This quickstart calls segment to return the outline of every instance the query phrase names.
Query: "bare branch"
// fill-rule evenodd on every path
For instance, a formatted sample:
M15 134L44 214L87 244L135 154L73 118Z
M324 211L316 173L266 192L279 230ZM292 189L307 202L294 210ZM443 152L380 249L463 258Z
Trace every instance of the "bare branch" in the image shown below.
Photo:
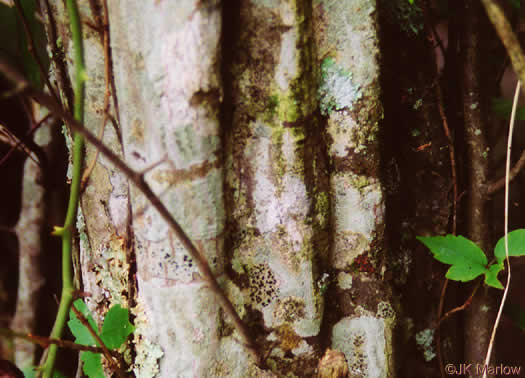
M525 165L525 150L524 150L521 155L519 160L518 161L512 168L509 173L509 181L512 181L518 174ZM501 178L489 184L488 189L488 194L492 194L503 188L505 185L505 177L501 177Z

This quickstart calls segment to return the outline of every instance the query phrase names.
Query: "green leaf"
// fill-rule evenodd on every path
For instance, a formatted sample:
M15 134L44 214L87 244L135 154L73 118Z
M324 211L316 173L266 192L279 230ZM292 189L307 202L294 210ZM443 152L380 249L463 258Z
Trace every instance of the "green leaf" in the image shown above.
M510 120L510 118L512 107L512 101L508 99L502 98L492 98L492 102L491 106L492 110L495 114L497 116L501 119ZM517 107L516 114L516 120L525 120L525 107Z
M499 272L501 272L504 268L503 264L492 264L489 268L485 274L485 281L483 282L489 286L491 286L498 289L502 289L504 288L502 284L500 282L497 277Z
M83 370L86 375L91 378L105 378L105 377L101 362L101 355L98 353L86 352L82 352L80 357L83 362Z
M95 340L87 328L81 322L76 316L74 312L70 309L70 320L68 321L68 325L72 333L75 337L75 342L82 345L88 345L93 346L97 345ZM98 328L85 303L81 299L77 299L73 304L77 310L83 314L85 318L87 318L89 323L94 330L98 333Z
M408 0L410 4L413 4L414 2L414 0Z
M417 239L427 246L431 251L436 259L441 262L447 264L452 265L445 276L449 279L464 282L472 280L487 271L487 258L481 249L473 242L462 236L446 235L448 236L422 237L417 237Z
M111 307L105 317L102 329L101 338L104 343L108 348L113 349L119 348L124 343L126 339L135 329L133 325L129 322L128 317L129 317L128 310L117 304Z
M85 303L81 299L77 299L73 304L88 320L91 326L98 334L108 349L117 349L124 343L126 339L135 329L128 319L129 315L128 310L117 304L110 308L105 317L101 332L99 333L96 325ZM81 359L83 362L83 372L91 378L105 378L101 362L101 356L99 353L85 352L81 352ZM81 323L72 310L70 310L70 320L68 325L75 338L75 342L84 345L98 345L87 328Z
M519 229L511 232L507 234L508 240L508 250L509 256L521 256L525 255L525 229ZM502 264L506 257L504 237L499 239L496 245L494 253L497 260L499 264Z

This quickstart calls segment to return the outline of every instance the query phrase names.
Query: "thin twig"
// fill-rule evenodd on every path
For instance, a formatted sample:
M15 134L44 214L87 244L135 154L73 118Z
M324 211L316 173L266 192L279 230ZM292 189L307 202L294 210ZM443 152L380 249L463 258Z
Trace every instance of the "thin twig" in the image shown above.
M12 154L16 150L22 148L31 159L30 153L24 150L29 148L29 152L34 152L38 159L40 164L42 163L41 158L38 151L35 151L30 148L33 146L26 145L21 139L15 138L19 141L14 145L11 148L0 160L0 166L5 163L5 162ZM42 118L39 122L32 126L30 130L25 134L25 139L29 140L34 132L44 124L51 116L51 114L48 114ZM2 130L2 126L0 124L0 130Z
M439 319L437 326L439 327L439 326L442 322L453 314L457 312L461 311L467 308L471 303L474 296L481 285L481 281L479 281L470 296L464 303L463 305L456 307L453 309L449 311Z
M234 326L239 333L245 346L255 360L256 364L260 365L260 359L248 330L236 312L233 306L220 287L207 262L175 219L144 179L143 175L133 170L109 148L105 145L93 134L84 127L82 123L77 121L69 114L50 96L34 88L0 56L0 71L4 72L8 78L24 89L27 94L51 112L62 119L73 129L84 136L87 141L91 143L140 190L162 217L179 239L197 265L202 275L203 279L207 282L210 289L215 295L220 305L232 321Z
M508 175L509 182L513 180L518 174L525 165L525 150L523 150L521 155L519 159L509 172L509 177ZM488 190L488 194L492 194L496 192L504 187L506 182L506 176L504 176L490 184L489 183Z
M103 353L102 347L88 346L72 342L72 341L57 339L34 335L29 333L24 333L15 331L8 329L0 328L0 334L6 337L14 337L22 339L39 345L43 348L47 348L51 344L57 345L62 348L97 353Z

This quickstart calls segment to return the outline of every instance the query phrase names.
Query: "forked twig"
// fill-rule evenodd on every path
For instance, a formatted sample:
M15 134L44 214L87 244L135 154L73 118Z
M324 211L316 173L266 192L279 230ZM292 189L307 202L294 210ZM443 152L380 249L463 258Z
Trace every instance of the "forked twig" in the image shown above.
M439 327L442 322L453 314L460 311L465 310L471 303L477 291L481 285L481 281L479 281L477 285L475 287L469 298L463 303L463 305L456 307L453 309L449 311L438 320L438 322L437 326ZM448 278L445 282L444 287L448 282ZM444 289L443 292L444 294Z
M26 145L22 140L18 138L6 128L0 124L0 140L2 140L7 144L11 145L11 149L0 159L0 166L17 150L21 150L25 153L38 165L42 163L41 159L44 157L38 155L38 151L32 150L31 146ZM30 130L25 134L25 138L30 139L32 134L46 122L51 116L51 114L48 114L42 118L42 119L32 126ZM35 161L35 158L32 156L33 152L36 156L38 161ZM3 140L2 133L7 139Z

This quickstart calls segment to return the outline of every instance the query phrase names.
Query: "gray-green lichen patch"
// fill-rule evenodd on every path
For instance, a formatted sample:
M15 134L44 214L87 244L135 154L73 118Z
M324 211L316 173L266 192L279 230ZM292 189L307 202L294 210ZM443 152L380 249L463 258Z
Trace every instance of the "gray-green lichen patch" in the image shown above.
M379 49L377 33L377 13L375 0L315 0L313 4L316 29L320 31L316 36L319 56L324 58L328 56L332 57L344 71L352 73L352 82L360 87L362 92L366 95L368 86L378 79L378 53Z
M297 31L295 28L291 28L288 32L283 33L281 37L281 45L279 63L276 68L275 77L276 84L281 91L285 92L289 90L290 81L298 76L299 68L297 65Z
M352 287L352 283L353 279L351 274L343 272L339 272L337 276L337 283L340 288L344 290L347 289L351 289Z
M133 333L133 339L132 341L135 345L136 356L132 368L137 378L147 378L154 377L158 374L159 370L158 360L164 356L164 353L159 345L153 343L144 332L149 328L148 319L144 307L139 300L136 307L131 310L135 316L134 326L136 327Z
M217 134L217 122L206 119L204 114L204 117L199 117L199 123L182 124L172 127L172 132L165 135L165 142L168 147L167 152L170 159L178 169L187 169L194 165L201 164L204 162L213 162L217 160L215 153L219 151L220 144L220 140Z
M334 252L332 258L332 264L335 269L345 269L352 265L355 258L365 252L369 249L369 241L363 234L350 231L342 231L336 233L336 237L334 243Z
M239 272L248 273L248 283L247 288L243 290L247 303L250 303L251 307L262 312L265 326L272 328L285 324L293 324L294 332L303 337L315 336L319 331L321 320L319 312L322 307L321 300L318 295L318 289L312 277L312 269L311 262L307 261L302 262L299 268L291 270L287 265L279 262L282 258L279 252L283 248L268 249L268 245L263 238L244 244L235 250L234 261L244 261L239 268Z
M160 360L159 369L160 376L167 377L176 377L205 376L215 357L215 353L219 345L220 313L218 304L214 295L203 282L197 282L185 285L180 284L168 287L161 287L154 281L150 282L141 280L142 284L139 288L139 297L143 307L145 322L141 328L142 335L153 344L161 345L165 356L170 356Z
M98 286L101 287L106 298L111 298L110 302L125 304L127 301L129 266L127 259L125 244L125 239L116 236L105 245L100 247L97 252L101 258L99 260L103 265L96 266L94 270L96 274Z
M424 357L426 361L431 361L436 355L433 348L434 340L434 329L424 329L415 335L416 342L418 346L423 352Z
M151 183L152 189L156 192L189 237L193 240L198 240L211 267L213 272L222 271L223 261L216 253L222 249L222 238L217 236L224 230L225 215L222 194L222 169L212 168L201 177L184 180L178 180L177 174L170 169L168 164L163 164L147 175L147 181ZM134 221L136 237L140 245L137 258L141 268L143 278L148 279L171 280L171 282L191 282L199 272L185 248L163 219L159 217L157 211L145 201L142 197L136 204L138 209L142 209L136 217Z
M254 168L254 179L255 185L253 194L256 225L259 231L264 234L278 231L278 227L282 225L287 228L298 223L295 219L305 219L309 206L309 199L306 192L306 186L301 176L295 170L295 164L297 159L295 138L287 128L282 134L280 151L275 151L276 147L271 138L272 128L263 122L257 121L250 125L256 135L245 146L244 157L250 161L256 162ZM275 154L282 154L281 164L277 165L274 159ZM294 230L291 236L295 239L294 235L300 230Z
M225 217L222 192L222 169L212 168L205 172L194 177L190 175L185 181L179 178L184 173L171 170L168 164L163 164L151 171L146 177L147 181L173 215L190 238L199 240L213 238L222 233L224 227ZM143 220L154 222L139 233L146 239L150 241L164 240L168 232L168 225L158 217L156 211L144 201L145 210Z
M79 209L77 217L77 227L79 234L79 239L81 254L81 262L84 269L83 273L84 283L84 290L90 292L91 296L85 299L88 305L99 322L103 319L102 315L108 307L114 304L119 304L126 307L128 302L129 288L128 277L130 268L127 258L126 242L124 238L115 235L102 244L98 245L92 246L86 234L86 230L82 211Z
M332 348L340 351L344 353L347 361L351 376L356 376L374 378L382 378L387 376L388 368L388 361L385 330L385 324L384 319L367 316L362 316L355 318L346 317L340 320L332 329Z
M377 225L383 222L384 210L381 187L377 179L370 178L367 186L355 184L361 182L359 176L349 172L345 172L332 176L332 186L335 191L335 232L333 263L336 268L344 269L353 262L354 258L368 250L373 238Z
M318 91L320 110L323 115L331 114L335 110L341 110L346 108L351 110L354 102L361 98L361 94L359 86L353 82L351 73L346 71L331 58L325 58L321 65L321 79Z
M312 277L312 265L311 261L303 261L301 269L297 272L292 272L277 263L270 265L275 273L279 284L279 298L263 309L263 315L266 325L273 327L286 323L291 324L295 333L302 337L316 336L319 331L321 323L320 311L322 308L322 300L319 296L316 284Z
M354 118L353 118L347 111L332 113L328 125L327 131L333 141L330 145L329 155L336 157L346 157L350 150L357 152L362 149L361 145L356 144L354 136L359 126Z
M274 377L274 375L260 369L256 366L244 347L235 337L228 336L221 338L219 347L207 372L201 376L212 377L231 377L238 378L251 377L255 378L264 377Z
M86 233L86 230L85 219L81 208L80 205L77 211L77 219L76 226L77 232L79 236L79 246L81 251L85 251L85 253L89 254L90 250L89 239Z
M69 131L66 125L62 125L61 131L64 136L66 142L66 146L68 150L69 155L69 159L68 164L66 176L68 180L71 180L73 175L73 170L72 172L73 167L71 162L72 158L73 148L73 140Z

